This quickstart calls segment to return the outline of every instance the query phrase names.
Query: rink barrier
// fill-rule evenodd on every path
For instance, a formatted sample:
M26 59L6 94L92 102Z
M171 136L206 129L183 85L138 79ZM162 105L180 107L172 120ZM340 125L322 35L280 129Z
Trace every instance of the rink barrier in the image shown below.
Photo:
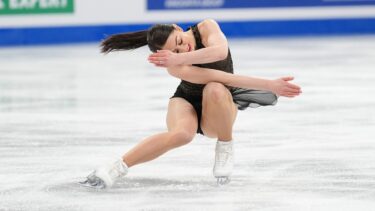
M332 7L359 6L363 6L367 5L370 6L375 5L375 1L367 0L300 0L296 1L286 0L269 1L261 0L253 0L249 1L239 0L147 0L147 10L164 10L162 11L170 10L201 10L218 9L249 8L282 8L305 7Z
M267 21L225 21L219 22L222 29L228 38L270 37L295 36L315 36L338 35L352 35L375 34L375 18L353 18L349 19L331 19L309 20L283 20L277 21L273 20ZM122 25L107 25L85 26L68 26L46 27L5 28L0 28L0 46L40 45L76 43L93 42L98 42L103 39L108 35L122 32L142 30L151 26L151 24L126 24ZM185 28L194 23L176 23Z

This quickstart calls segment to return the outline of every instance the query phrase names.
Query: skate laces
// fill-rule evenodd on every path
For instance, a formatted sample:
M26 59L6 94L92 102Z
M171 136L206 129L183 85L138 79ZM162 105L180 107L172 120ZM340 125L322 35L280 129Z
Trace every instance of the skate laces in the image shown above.
M230 145L224 146L219 144L218 147L217 153L216 162L218 165L223 166L225 165L230 155L231 157L232 153L232 145Z
M120 159L119 161L115 162L108 171L112 178L120 177L126 174L126 169L122 163L120 162L122 162Z

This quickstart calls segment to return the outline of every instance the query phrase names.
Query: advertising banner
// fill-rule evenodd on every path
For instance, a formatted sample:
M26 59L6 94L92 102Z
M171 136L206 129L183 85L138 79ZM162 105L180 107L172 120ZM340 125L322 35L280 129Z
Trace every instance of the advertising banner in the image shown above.
M49 13L47 14L56 13L73 13L74 9L74 0L0 0L0 15L13 15L36 14L42 14Z
M145 29L156 23L173 23L182 24L183 28L207 18L211 18L217 20L227 37L246 37L324 35L355 34L375 34L375 0L105 0L101 1L81 0L0 0L0 46L52 44L87 42L97 42L111 34Z
M375 0L291 0L228 0L147 0L147 10L165 10L188 9L219 9L226 8L230 9L237 8L261 8L284 7L314 7L337 6L346 6L369 5L375 5Z

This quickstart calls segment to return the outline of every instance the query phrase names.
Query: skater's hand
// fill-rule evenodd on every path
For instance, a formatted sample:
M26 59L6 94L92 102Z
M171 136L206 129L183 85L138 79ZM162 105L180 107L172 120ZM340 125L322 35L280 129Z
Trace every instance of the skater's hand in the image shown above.
M284 77L274 80L271 81L270 86L270 91L280 96L289 97L293 97L298 96L301 92L302 94L301 88L298 86L289 82L290 81L294 79L295 78L290 76L288 77Z
M148 61L158 67L168 67L172 66L181 65L182 64L182 60L181 55L180 55L169 50L158 50L157 52L152 54L148 57Z

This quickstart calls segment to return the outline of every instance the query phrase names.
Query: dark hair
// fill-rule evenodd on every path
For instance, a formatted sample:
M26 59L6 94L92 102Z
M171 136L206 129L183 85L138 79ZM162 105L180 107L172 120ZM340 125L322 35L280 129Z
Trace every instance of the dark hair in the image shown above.
M175 29L173 25L169 24L157 24L146 30L118 34L112 35L105 39L101 44L101 53L108 53L113 51L130 50L138 48L147 45L152 52L156 52L158 50L162 49L166 42L169 36L173 31Z

